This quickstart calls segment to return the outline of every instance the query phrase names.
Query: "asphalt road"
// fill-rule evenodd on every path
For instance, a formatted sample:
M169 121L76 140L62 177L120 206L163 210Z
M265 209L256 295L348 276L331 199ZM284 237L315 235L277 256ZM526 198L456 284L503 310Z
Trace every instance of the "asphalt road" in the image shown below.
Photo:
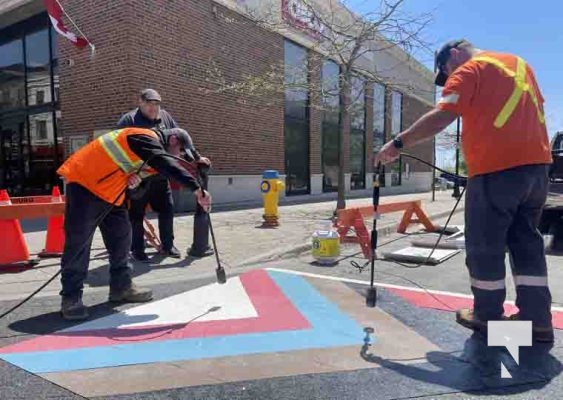
M320 373L194 386L128 395L97 397L110 400L157 399L401 399L411 398L432 399L502 398L519 399L551 399L563 397L563 380L561 376L563 353L563 336L558 330L554 346L534 346L521 349L519 366L502 348L487 347L483 340L455 323L451 312L418 307L384 288L378 291L378 308L414 331L437 347L437 351L432 351L410 363L400 360L380 358L358 345L357 356L379 367L342 372ZM464 254L460 253L439 265L409 268L385 261L376 261L376 281L388 284L465 294L470 294ZM61 321L58 315L59 296L49 296L33 300L0 322L0 346L5 346L22 340L52 333L74 325ZM274 268L340 278L350 281L345 284L363 295L366 286L351 281L369 281L369 268L360 271L349 262L365 263L356 244L343 247L343 257L335 267L316 266L309 254L272 261L268 263L229 271L230 277L256 268ZM82 397L44 379L0 360L0 399L81 399ZM196 288L214 281L214 277L191 280L187 273L185 280L153 286L156 299L161 299ZM563 305L563 256L548 255L551 288L555 305ZM131 307L131 305L112 307L106 303L106 293L102 291L86 291L85 302L90 305L93 318L103 317ZM379 251L392 251L406 247L415 236L396 236L381 239ZM515 373L509 381L499 377L501 360ZM10 307L14 301L0 302L1 311ZM462 225L462 214L452 219L452 224ZM512 285L508 284L508 299L514 299ZM507 279L511 278L507 266Z

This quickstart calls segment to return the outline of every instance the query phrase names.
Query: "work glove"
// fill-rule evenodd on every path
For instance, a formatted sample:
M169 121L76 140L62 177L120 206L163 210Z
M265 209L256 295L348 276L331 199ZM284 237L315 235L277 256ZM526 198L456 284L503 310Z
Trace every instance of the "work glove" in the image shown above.
M211 165L211 161L208 158L204 157L200 157L197 161L198 164L202 164L208 167L212 166Z
M133 190L137 188L141 184L142 180L137 174L133 174L129 175L127 184L128 188L128 189Z
M200 188L195 191L195 195L198 203L205 211L205 212L209 212L211 208L211 195L207 191Z
M134 200L138 200L144 197L148 190L150 186L150 181L146 179L142 180L138 175L134 174L128 178L126 194L127 198Z

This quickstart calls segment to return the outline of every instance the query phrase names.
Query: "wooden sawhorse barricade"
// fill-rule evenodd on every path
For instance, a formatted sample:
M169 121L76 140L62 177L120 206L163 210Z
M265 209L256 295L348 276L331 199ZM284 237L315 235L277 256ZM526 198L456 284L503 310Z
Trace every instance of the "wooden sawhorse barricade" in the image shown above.
M372 257L371 244L371 238L364 222L364 218L373 218L374 209L373 205L339 210L337 212L337 218L335 223L335 227L338 231L341 243L359 243L365 257L370 261ZM378 215L404 211L403 217L397 228L397 233L405 233L407 228L411 224L423 224L426 230L430 232L436 231L435 227L422 209L420 200L403 202L383 204L378 205ZM351 229L355 232L355 236L349 236L348 234ZM414 214L417 218L412 218Z

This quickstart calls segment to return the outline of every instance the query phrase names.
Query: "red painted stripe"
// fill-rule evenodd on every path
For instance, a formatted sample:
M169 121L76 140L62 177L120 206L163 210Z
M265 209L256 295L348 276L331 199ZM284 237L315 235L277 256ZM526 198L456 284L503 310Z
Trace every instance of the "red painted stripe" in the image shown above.
M270 277L266 271L257 270L239 276L247 293L257 312L258 317L227 320L194 322L183 324L121 328L86 331L64 332L48 335L17 343L0 349L0 353L15 353L59 350L156 341L231 335L239 334L307 329L311 327L309 323L294 306Z
M473 299L462 296L443 294L431 294L414 290L393 288L386 288L386 289L406 300L417 307L435 309L445 311L455 311L461 308L473 308ZM563 312L557 311L552 311L552 323L555 329L563 329ZM519 309L513 304L505 303L504 305L505 315L511 315L517 313Z

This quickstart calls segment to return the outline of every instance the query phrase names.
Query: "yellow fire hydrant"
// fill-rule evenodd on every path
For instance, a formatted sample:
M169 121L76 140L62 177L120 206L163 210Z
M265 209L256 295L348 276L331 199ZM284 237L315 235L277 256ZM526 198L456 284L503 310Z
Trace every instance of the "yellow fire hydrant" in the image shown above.
M285 184L280 180L278 171L274 170L268 170L263 173L261 189L263 195L264 211L264 225L271 226L275 226L279 225L278 220L279 216L278 211L278 202L281 191L285 189Z

